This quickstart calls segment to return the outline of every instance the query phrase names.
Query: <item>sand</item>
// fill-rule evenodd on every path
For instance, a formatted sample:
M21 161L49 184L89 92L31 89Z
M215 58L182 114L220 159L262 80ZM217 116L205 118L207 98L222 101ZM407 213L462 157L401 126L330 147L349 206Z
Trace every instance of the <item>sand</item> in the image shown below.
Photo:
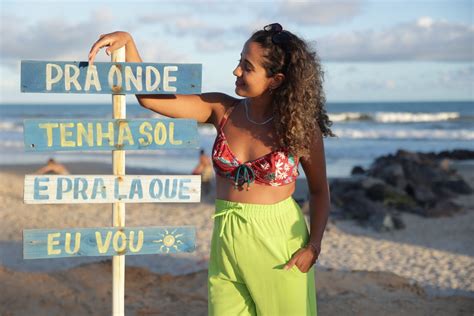
M474 311L474 248L471 242L474 231L474 201L472 196L461 196L458 201L464 207L464 211L452 217L429 219L404 213L406 229L388 233L379 233L349 221L330 221L324 237L321 255L316 266L316 284L318 295L318 313L324 315L472 315ZM112 288L111 261L106 257L91 257L76 259L22 260L22 230L32 228L111 227L111 206L107 204L35 205L23 205L23 177L38 166L0 166L0 282L2 289L0 296L0 315L105 315L111 313L111 292ZM194 204L127 204L126 226L195 225L197 230L196 252L189 254L168 255L126 256L126 315L207 315L207 264L212 226L211 216L213 212L212 196ZM83 163L68 166L73 174L110 174L110 166ZM473 169L460 164L466 178L474 188ZM130 174L154 174L151 170L126 170ZM305 190L305 183L299 183L299 194Z

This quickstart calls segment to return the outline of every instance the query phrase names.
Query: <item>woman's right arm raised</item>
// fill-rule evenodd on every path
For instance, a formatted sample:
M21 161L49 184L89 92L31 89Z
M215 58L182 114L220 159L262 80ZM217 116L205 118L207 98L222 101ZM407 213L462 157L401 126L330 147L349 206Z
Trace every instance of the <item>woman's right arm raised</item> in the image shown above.
M223 93L206 93L199 95L136 95L139 103L146 108L163 115L174 118L187 118L196 120L202 123L210 123L217 126L219 120L216 116L216 112L221 112L226 108L235 102L235 99ZM132 37L129 33L120 31L102 35L93 45L88 56L89 60L89 65L92 65L97 54L102 48L107 47L106 52L108 56L115 50L125 46L126 54L126 62L143 62Z

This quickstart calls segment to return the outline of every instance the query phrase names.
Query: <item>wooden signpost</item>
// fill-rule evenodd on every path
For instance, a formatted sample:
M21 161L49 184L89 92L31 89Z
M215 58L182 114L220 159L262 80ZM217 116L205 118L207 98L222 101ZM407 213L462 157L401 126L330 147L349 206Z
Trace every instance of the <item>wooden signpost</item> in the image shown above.
M55 258L85 256L104 256L127 255L160 254L165 254L181 252L190 252L195 250L194 236L195 232L192 226L182 226L180 227L127 227L123 228L113 227L67 229L36 229L24 230L23 234L24 244L23 252L24 259Z
M51 93L75 93L98 94L186 94L201 93L201 76L202 66L198 64L166 64L132 63L117 62L111 63L96 62L91 68L87 62L74 62L21 61L21 92Z
M177 119L152 119L126 120L125 94L183 94L200 93L202 65L196 64L171 64L125 63L125 48L112 52L112 63L96 63L92 66L85 62L21 61L21 91L39 93L81 93L112 94L113 116L110 120L43 119L39 120L24 120L24 136L25 150L42 152L55 151L112 151L113 175L25 175L24 202L29 204L88 203L113 203L112 227L53 229L24 229L23 234L23 245L24 259L53 258L87 256L112 256L113 266L113 298L112 315L124 315L125 255L162 254L195 251L195 228L191 226L163 227L125 227L125 203L163 202L167 203L200 202L201 176L145 175L125 175L125 150L142 150L198 148L197 123L191 120Z
M113 203L118 202L135 203L172 202L179 203L200 202L200 176L153 176L127 175L123 176L91 175L66 176L58 175L26 175L24 185L24 203L29 204L61 204L94 203Z
M86 151L113 150L117 149L128 150L171 149L192 148L198 147L197 130L197 121L183 119L115 120L43 120L24 120L24 143L26 151Z

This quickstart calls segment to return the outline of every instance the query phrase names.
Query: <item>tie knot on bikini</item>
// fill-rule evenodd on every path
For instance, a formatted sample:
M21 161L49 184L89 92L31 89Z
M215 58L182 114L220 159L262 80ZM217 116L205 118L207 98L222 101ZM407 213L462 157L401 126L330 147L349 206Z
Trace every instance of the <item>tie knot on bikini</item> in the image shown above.
M212 219L215 219L216 217L223 216L223 219L219 236L222 237L224 230L226 224L229 216L232 215L236 215L243 219L245 221L247 221L247 219L240 211L243 209L241 205L236 205L225 209L220 212L213 215L212 214Z
M234 189L238 189L236 188L241 187L246 183L247 185L247 190L249 190L249 185L255 181L255 173L251 167L249 165L245 164L241 164L237 169L235 174L234 181Z

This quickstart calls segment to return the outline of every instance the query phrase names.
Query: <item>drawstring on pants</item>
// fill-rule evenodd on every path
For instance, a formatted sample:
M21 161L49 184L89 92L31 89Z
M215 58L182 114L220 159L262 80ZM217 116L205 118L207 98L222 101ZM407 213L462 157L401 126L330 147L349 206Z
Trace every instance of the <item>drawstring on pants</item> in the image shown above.
M233 214L237 215L243 219L245 221L247 221L247 218L238 210L242 210L242 206L237 205L230 208L225 209L222 211L216 214L212 215L212 219L214 219L219 216L224 216L221 226L221 228L219 236L222 237L227 220L229 215Z

